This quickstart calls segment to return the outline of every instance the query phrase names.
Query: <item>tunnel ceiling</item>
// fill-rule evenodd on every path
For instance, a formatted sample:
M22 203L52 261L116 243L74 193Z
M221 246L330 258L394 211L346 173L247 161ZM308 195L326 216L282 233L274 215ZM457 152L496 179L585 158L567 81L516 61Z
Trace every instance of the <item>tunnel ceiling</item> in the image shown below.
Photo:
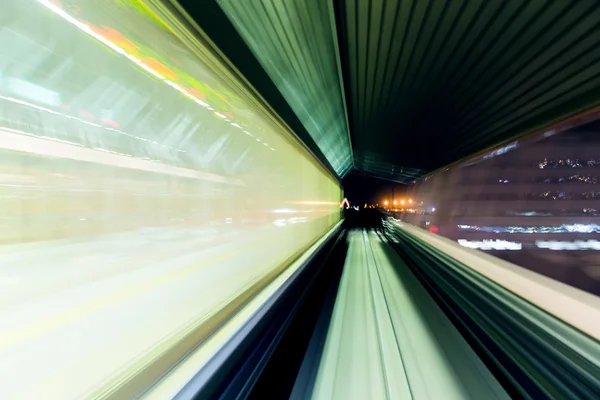
M254 1L218 0L212 14L200 11L193 1L180 0L182 5L267 100L284 111L281 115L295 129L300 121L299 135L311 147L316 143L322 157L342 176L347 169L338 167L350 156L353 168L360 173L401 182L406 182L507 140L548 126L563 119L598 106L600 102L600 4L595 0L451 0L339 0L261 0ZM270 99L277 90L284 96L287 106ZM255 58L238 56L244 51ZM339 112L347 113L343 118L333 115ZM248 67L257 62L262 67Z

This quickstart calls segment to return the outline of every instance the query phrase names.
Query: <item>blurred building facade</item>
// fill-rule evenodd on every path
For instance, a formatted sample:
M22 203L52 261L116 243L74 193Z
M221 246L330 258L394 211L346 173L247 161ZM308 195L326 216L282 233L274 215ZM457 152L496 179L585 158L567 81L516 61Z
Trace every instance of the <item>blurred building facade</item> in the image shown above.
M599 292L600 262L600 122L590 122L582 125L549 131L524 141L511 143L501 148L424 178L413 183L410 194L420 206L419 213L404 215L405 220L457 241L464 246L489 252L507 260L587 290Z

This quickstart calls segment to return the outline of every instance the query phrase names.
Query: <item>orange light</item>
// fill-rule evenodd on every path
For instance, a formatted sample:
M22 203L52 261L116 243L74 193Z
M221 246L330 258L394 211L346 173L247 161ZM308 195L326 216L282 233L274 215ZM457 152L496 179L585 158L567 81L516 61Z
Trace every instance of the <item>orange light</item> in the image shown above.
M412 202L412 199L409 199L409 203L412 204L413 200Z
M388 201L386 201L388 200L384 201L384 205L388 206L386 205L388 205Z
M401 204L404 204L404 200L401 200Z
M394 200L393 203L395 206L397 203L397 201Z

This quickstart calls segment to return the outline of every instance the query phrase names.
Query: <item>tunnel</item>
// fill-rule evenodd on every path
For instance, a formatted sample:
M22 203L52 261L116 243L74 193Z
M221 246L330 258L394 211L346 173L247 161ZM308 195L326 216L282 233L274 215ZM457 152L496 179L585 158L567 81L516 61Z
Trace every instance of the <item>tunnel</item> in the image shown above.
M3 0L0 17L0 399L50 399L306 399L325 400L600 399L600 27L600 5L594 0Z

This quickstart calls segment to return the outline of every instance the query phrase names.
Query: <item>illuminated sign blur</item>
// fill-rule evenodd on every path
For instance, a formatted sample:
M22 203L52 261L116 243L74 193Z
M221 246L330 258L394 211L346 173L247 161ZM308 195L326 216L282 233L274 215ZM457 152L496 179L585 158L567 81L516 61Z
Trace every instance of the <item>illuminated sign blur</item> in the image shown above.
M565 241L536 241L536 246L539 248L553 250L600 250L600 241L594 240L589 240L585 241L579 240L581 241L571 241L573 242Z
M514 142L506 146L491 152L483 157L483 159L488 159L493 157L496 156L504 154L511 150L512 150L518 147L518 142Z
M589 250L597 251L600 250L600 241L594 240L589 240L585 241L581 240L575 241L536 241L535 245L538 249L560 251L566 251ZM472 241L464 239L458 239L457 242L462 246L473 249L482 250L523 250L523 243L507 241L505 240L494 240Z
M475 241L471 241L463 239L458 239L458 243L462 246L473 249L482 250L522 250L522 243L513 242L502 240L491 240Z
M463 231L483 232L492 233L536 233L540 234L545 233L600 233L600 225L596 224L563 224L555 226L483 226L461 225L457 225L458 228Z

